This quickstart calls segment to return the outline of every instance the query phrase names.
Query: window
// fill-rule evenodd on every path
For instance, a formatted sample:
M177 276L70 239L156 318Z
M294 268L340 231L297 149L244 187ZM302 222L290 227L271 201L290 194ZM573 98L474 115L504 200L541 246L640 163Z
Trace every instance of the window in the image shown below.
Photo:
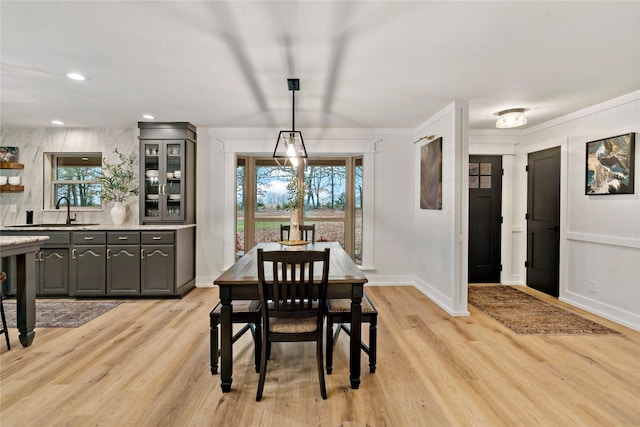
M45 153L45 208L54 208L58 200L60 200L60 206L70 206L75 208L96 209L102 209L101 194L102 187L100 181L102 166L102 153Z
M307 164L298 179L304 179L306 190L303 209L303 223L316 225L316 241L338 241L358 264L362 262L362 157L357 158L320 158L308 159ZM238 157L236 167L236 257L240 257L258 242L271 242L280 240L280 225L290 223L290 211L289 206L291 195L288 187L297 172L292 168L279 168L271 158Z

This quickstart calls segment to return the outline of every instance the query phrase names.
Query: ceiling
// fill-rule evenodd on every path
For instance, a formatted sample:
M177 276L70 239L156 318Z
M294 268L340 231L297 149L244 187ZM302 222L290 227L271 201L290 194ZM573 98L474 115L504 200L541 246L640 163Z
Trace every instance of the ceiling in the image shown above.
M454 100L468 100L470 129L495 129L495 112L516 107L528 108L529 127L640 89L640 1L553 2L481 1L380 1L259 1L253 2L197 1L5 1L0 2L1 70L1 124L10 127L50 127L53 119L63 120L68 127L135 127L145 113L153 114L158 121L189 121L200 127L261 127L290 129L292 101L286 78L300 78L300 91L296 93L296 128L415 128ZM65 77L72 70L89 77L81 83Z

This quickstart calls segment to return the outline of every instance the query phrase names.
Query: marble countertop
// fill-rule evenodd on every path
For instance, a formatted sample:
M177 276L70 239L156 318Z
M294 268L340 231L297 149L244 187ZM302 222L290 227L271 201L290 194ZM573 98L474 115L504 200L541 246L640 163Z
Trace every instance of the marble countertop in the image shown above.
M48 240L50 238L47 236L0 236L0 247L5 247L14 245L44 241Z
M58 225L52 224L48 224L40 226L22 225L18 224L15 226L4 226L0 227L0 232L33 231L41 231L54 230L59 231L63 230L72 231L94 230L99 231L134 231L157 230L176 230L196 227L196 224L179 225L175 224L162 224L152 225L154 224L142 225L138 224L128 225L97 224L85 225L81 224L75 225L73 224L68 226L64 224Z

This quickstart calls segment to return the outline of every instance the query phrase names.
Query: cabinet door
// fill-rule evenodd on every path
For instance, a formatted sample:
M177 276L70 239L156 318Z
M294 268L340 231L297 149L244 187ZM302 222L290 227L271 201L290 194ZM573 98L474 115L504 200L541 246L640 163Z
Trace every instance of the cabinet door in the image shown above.
M161 245L143 245L141 248L141 295L158 296L175 294L175 250L173 245L169 246Z
M139 245L108 245L106 255L107 263L107 286L106 291L107 295L116 296L140 295L140 258L141 254Z
M103 244L102 246L74 246L72 250L71 271L71 284L76 296L104 296L106 293L106 248Z
M164 144L162 140L149 140L141 143L140 150L141 165L140 176L141 181L140 190L141 203L140 204L140 218L145 222L161 221L164 208L165 201L162 197L163 189L166 183L165 179L164 162L160 160L164 158Z
M185 217L184 201L184 184L186 176L184 156L185 150L185 142L178 140L166 140L165 145L164 156L163 160L164 166L166 183L163 188L163 196L165 200L164 209L162 216L166 221L184 221Z
M38 279L37 296L67 296L69 293L69 248L43 248L37 255Z

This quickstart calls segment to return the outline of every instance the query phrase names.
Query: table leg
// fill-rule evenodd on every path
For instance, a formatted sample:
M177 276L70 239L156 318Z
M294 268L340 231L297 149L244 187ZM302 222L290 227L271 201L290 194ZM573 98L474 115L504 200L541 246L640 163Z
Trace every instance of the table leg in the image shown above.
M362 308L361 303L361 292L354 292L352 296L351 313L352 313L351 324L350 349L350 380L352 389L358 389L360 384L361 360L360 354L361 334L361 312Z
M19 331L19 339L23 347L29 347L33 342L35 335L35 321L36 317L35 294L36 277L35 260L36 252L16 255L17 274L16 287L16 297L17 327Z
M228 392L231 390L233 362L232 339L232 324L231 319L232 309L231 300L227 298L221 298L221 306L220 329L221 333L220 352L221 353L220 362L221 387L223 392Z

